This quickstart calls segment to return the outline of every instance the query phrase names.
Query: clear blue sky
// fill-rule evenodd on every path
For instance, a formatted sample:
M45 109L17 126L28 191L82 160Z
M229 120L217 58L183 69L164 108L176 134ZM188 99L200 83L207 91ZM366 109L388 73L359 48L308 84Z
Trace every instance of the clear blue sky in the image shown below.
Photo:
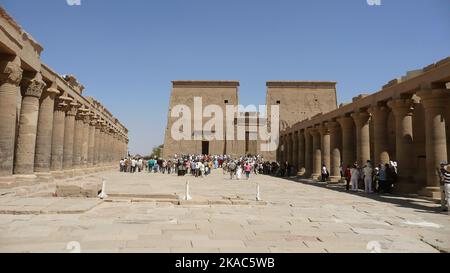
M81 0L82 6L68 6L65 0L1 0L2 4L16 20L44 46L43 61L61 74L73 73L86 87L85 94L95 96L130 129L130 149L132 153L148 154L153 146L163 143L172 80L195 79L241 80L240 97L242 104L264 104L266 80L327 80L338 81L338 101L345 102L360 93L378 91L386 82L410 70L422 67L450 55L450 0L381 0L382 6L368 6L366 0L150 0Z

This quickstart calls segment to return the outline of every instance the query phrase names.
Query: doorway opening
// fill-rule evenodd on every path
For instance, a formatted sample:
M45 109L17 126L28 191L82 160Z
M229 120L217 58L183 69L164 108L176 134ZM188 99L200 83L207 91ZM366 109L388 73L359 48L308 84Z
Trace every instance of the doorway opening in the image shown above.
M209 155L209 141L203 141L202 144L202 154L205 155Z

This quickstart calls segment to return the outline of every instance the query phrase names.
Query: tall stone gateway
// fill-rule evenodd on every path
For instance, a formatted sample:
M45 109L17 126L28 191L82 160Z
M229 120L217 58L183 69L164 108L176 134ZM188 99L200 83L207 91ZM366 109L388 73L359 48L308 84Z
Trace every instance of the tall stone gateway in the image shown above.
M239 152L238 142L227 140L225 132L225 119L222 124L223 132L219 140L215 139L209 140L206 134L214 132L219 129L214 127L212 131L203 133L203 125L212 118L204 118L203 112L207 112L206 107L210 105L218 106L225 115L227 105L238 106L238 95L239 81L172 81L173 87L170 99L170 105L164 143L163 155L166 159L177 154L232 154L237 155ZM184 128L176 123L180 121L181 115L175 115L175 112L185 110L189 116L182 117L188 119L192 128ZM187 134L185 138L180 139L173 135L173 128L176 127L180 133L182 131ZM200 117L201 122L194 122L196 116ZM196 111L200 109L200 112Z
M267 87L266 103L268 106L273 105L279 105L280 119L280 131L284 131L298 122L311 118L319 114L328 112L336 109L337 105L336 82L315 81L268 81L266 85ZM278 154L282 151L287 150L288 146L297 143L292 139L300 136L293 134L288 138L284 138L284 141L280 141L279 145ZM277 151L261 153L264 157L270 160L278 159L281 162L281 157L277 155ZM290 162L298 161L297 151L291 154ZM270 106L268 109L268 116L270 116ZM269 127L271 127L270 120Z
M280 130L284 130L295 123L312 117L320 113L328 112L337 108L336 95L336 82L307 82L299 81L267 82L267 102L266 119L258 119L260 109L239 108L238 91L239 81L173 81L173 87L170 102L170 106L164 144L163 156L168 159L176 154L227 154L235 157L247 154L258 154L269 160L277 160L277 147L271 151L264 151L262 143L268 143L261 137L260 130L261 122L267 122L267 127L270 133L275 126L271 126L271 106L278 106L280 114ZM208 131L204 129L214 115L209 111L219 107L223 114L222 132L218 134L217 126ZM190 124L190 128L182 128L183 118L187 119L184 124ZM181 133L185 133L184 138L179 138ZM230 109L235 109L235 112L230 112ZM193 121L201 119L200 123ZM181 115L182 110L186 116Z
M320 82L298 81L269 81L267 84L267 92L266 105L280 105L280 130L282 131L300 121L302 121L321 113L326 113L336 109L337 107L336 82Z

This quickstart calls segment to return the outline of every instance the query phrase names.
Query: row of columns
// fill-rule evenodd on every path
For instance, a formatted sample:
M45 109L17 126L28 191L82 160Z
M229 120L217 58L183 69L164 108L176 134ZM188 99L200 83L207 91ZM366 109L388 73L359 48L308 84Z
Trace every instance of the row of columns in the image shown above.
M413 113L418 102L410 98L400 98L391 100L335 119L331 121L327 121L313 127L304 128L282 136L281 144L284 148L280 160L287 161L300 169L304 168L306 175L316 179L321 173L321 166L326 165L333 181L338 181L340 177L340 164L352 166L355 161L362 166L369 160L376 164L387 164L392 159L389 153L388 130L388 118L391 110L395 118L396 138L396 145L395 149L400 179L405 183L414 183L414 165L410 163L414 155ZM449 95L450 91L446 89L433 89L422 87L420 92L416 94L419 98L425 112L426 154L427 182L423 193L428 195L439 190L439 178L436 170L440 162L448 160L447 141L446 122L450 122L448 115L450 103ZM373 152L374 158L371 158L371 137L373 144ZM372 122L373 134L371 135L370 126Z
M62 96L55 85L47 86L39 72L24 72L21 67L21 60L15 56L2 56L0 63L0 178L1 186L11 185L16 181L32 181L36 178L50 179L54 177L59 178L81 174L86 170L98 166L106 166L118 161L127 155L127 137L110 126L102 119L70 97Z

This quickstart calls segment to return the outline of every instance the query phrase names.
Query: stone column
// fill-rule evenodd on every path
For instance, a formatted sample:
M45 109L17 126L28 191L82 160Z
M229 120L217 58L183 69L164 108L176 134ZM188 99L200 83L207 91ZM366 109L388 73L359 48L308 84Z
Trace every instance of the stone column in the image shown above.
M122 158L122 141L121 136L119 131L116 136L117 140L116 140L118 144L117 147L118 145L117 154L116 156L118 161L119 160Z
M369 124L370 116L368 112L362 111L363 112L358 112L351 115L355 123L356 127L356 133L357 155L357 159L358 163L362 166L366 165L367 161L370 160L370 128Z
M110 128L107 128L105 132L105 165L107 165L108 166L110 162L110 152L112 150L108 148L111 147L111 142L110 144L111 137L111 133Z
M104 165L105 161L105 156L104 152L105 148L105 134L106 126L104 122L100 130L100 140L99 145L100 143L99 150L99 165L102 166Z
M64 150L65 123L66 113L69 109L69 105L72 101L72 98L60 96L57 100L53 116L52 142L51 155L51 166L52 176L55 178L60 179L64 178L63 166Z
M111 160L111 164L115 163L116 162L117 150L116 133L113 129L113 131L111 135L111 142L112 147L115 147L111 150L111 154L110 156Z
M115 144L115 139L114 135L115 135L114 129L113 128L110 132L109 138L109 142L112 147L116 147L114 146ZM108 165L112 165L114 161L114 149L111 149L109 152L109 162L110 164Z
M389 163L390 159L388 148L389 147L388 142L388 131L387 127L388 121L388 117L390 112L388 107L380 105L379 106L375 106L368 109L368 111L372 116L373 123L374 127L374 163L376 167L379 164L385 164Z
M337 122L340 124L342 133L342 159L344 166L352 166L356 161L356 151L355 149L356 145L356 141L354 136L355 128L353 120L351 117L342 117L337 119Z
M319 131L321 138L321 153L322 151L321 158L321 167L323 163L323 165L325 165L330 172L331 174L331 163L330 159L331 151L331 145L330 140L331 142L330 132L327 126L323 125L319 127Z
M98 167L100 163L100 157L101 139L101 130L102 124L100 119L98 120L97 120L95 132L95 136L94 157L94 166Z
M63 157L63 168L67 177L71 177L74 175L73 170L73 159L74 141L75 121L75 117L77 114L79 104L75 102L71 102L68 107L68 110L66 114L65 121L64 139L63 152L64 152Z
M292 162L292 158L293 154L292 147L292 136L293 135L289 134L286 136L287 152L287 160L286 160L290 165Z
M118 150L117 151L117 160L120 160L122 157L122 145L123 147L122 138L120 132L118 132L117 135Z
M292 164L293 164L295 169L297 170L298 168L298 133L299 132L295 131L292 136L293 136L293 160Z
M83 121L84 122L83 127L82 143L81 156L81 167L85 170L83 171L87 171L88 163L88 155L89 135L90 131L89 130L91 119L90 115L89 114L87 110L84 114Z
M400 191L405 192L415 192L418 190L414 184L414 180L415 166L411 163L414 156L413 118L414 102L412 99L395 99L388 102L388 105L392 110L395 117L396 127L396 160L398 165L399 183L401 187Z
M340 167L342 162L341 157L341 144L342 142L340 126L337 122L332 121L326 123L326 127L327 127L330 133L330 147L331 151L330 162L330 180L333 182L337 182L341 180Z
M35 156L35 165L34 163L35 172L39 179L43 182L48 182L52 181L52 177L50 173L51 167L51 154L52 148L53 126L55 102L55 96L59 95L60 92L57 90L56 86L51 86L53 87L48 88L43 92L40 103L39 117L38 119L36 143Z
M122 142L121 149L122 147L121 152L121 157L126 157L127 155L127 147L126 138L125 136L121 136L121 144Z
M88 153L88 167L91 168L94 166L95 148L95 136L96 126L97 122L95 118L93 118L90 123L89 130L89 134Z
M17 180L21 179L22 181L31 183L35 182L36 177L34 174L34 165L36 142L37 127L39 112L39 100L46 85L42 79L42 75L40 73L36 73L33 79L27 80L22 90L23 96L20 115L19 128L16 149L16 153L14 171L15 175L20 175Z
M284 163L289 160L289 136L288 134L284 136L283 140L284 146L283 159L284 159L282 163Z
M111 139L111 146L112 146L115 148L111 150L110 155L110 165L113 165L115 163L116 159L116 151L117 147L116 138L116 134L115 130L113 130L110 137Z
M76 117L75 118L74 136L73 153L73 169L80 169L81 167L82 152L82 148L84 132L84 115L83 110L85 109L80 109ZM78 170L77 172L76 170L75 175L79 175L81 174Z
M303 130L300 130L298 134L298 169L300 173L300 175L304 175L302 173L302 169L305 168L305 134Z
M107 166L110 165L110 151L112 150L107 148L111 146L111 129L109 128L107 128L106 133L106 137L105 154L105 162Z
M117 147L116 160L116 161L121 159L122 157L122 142L120 132L118 132L116 136Z
M448 105L448 99L449 91L442 89L421 88L423 89L417 93L425 109L425 121L426 143L427 179L427 187L421 192L426 195L432 197L440 198L440 183L437 170L441 161L447 161L447 155L446 131L445 118L445 112Z
M305 142L305 177L310 177L313 172L313 161L312 163L313 157L313 142L311 132L312 128L308 128L304 130Z
M22 78L21 60L18 56L1 55L0 66L0 152L0 187L6 187L13 184L15 179L12 175L13 171L16 124L16 111L17 99L20 88L19 86Z
M313 162L311 178L316 179L320 178L321 170L322 157L321 144L321 136L318 128L315 128L311 130L313 151Z

